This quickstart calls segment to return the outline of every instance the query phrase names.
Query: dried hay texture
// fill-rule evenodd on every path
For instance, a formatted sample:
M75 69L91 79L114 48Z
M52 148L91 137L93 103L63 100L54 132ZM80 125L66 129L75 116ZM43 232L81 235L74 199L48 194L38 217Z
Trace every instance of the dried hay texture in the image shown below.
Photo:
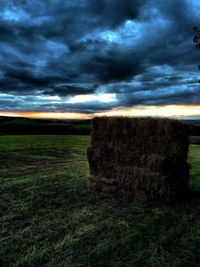
M91 177L89 183L89 189L96 191L101 192L109 196L130 200L136 203L169 203L184 196L188 191L189 185L189 166L187 162L188 144L189 146L188 133L188 127L179 121L167 119L147 118L108 117L107 117L93 118L91 138L91 145L88 149L87 153Z

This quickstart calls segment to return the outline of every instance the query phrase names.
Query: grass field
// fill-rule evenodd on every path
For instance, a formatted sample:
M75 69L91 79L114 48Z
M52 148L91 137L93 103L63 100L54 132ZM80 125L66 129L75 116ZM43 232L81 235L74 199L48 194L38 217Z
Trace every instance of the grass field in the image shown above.
M189 161L191 165L191 188L197 192L187 204L177 204L172 207L157 207L153 208L139 206L105 198L87 190L88 168L86 157L86 149L89 143L89 136L0 136L0 177L1 181L0 194L0 223L1 227L0 238L0 266L4 267L17 266L46 266L50 267L107 266L168 266L200 266L199 250L200 246L200 195L197 194L200 189L200 146L199 137L192 138L190 142L196 143L190 145Z

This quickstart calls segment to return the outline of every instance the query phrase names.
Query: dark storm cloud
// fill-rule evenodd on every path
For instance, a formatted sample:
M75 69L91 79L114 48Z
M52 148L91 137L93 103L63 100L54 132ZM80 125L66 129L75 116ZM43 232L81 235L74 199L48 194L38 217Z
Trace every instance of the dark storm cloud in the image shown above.
M96 85L92 86L84 86L78 85L74 84L76 85L56 85L55 87L51 88L49 88L45 89L43 93L47 95L52 95L67 96L71 96L83 94L88 94L92 93L96 90L97 86Z
M192 27L198 25L200 17L199 13L200 5L197 0L184 1L171 0L165 1L141 0L80 0L30 1L26 0L16 1L1 0L0 6L0 109L31 109L35 110L50 109L83 112L92 112L104 110L120 106L131 106L137 104L149 105L192 103L200 103L199 93L198 72L196 68L198 64L198 51L195 51L192 41L193 34ZM116 101L109 103L91 101L86 103L70 103L69 98L78 95L87 95L97 93L111 93L116 95Z
M130 53L127 53L123 51L111 51L106 55L93 55L93 56L89 61L85 61L83 66L83 70L84 70L88 73L95 75L96 79L100 82L105 83L116 81L130 80L134 75L140 73L142 70L142 66L140 66L140 62L138 58L133 54L129 52Z
M127 0L123 1L109 0L94 0L89 2L89 10L91 11L91 15L95 15L95 17L98 17L100 24L97 26L101 25L105 25L107 27L116 27L122 24L125 20L130 19L134 19L138 17L142 3L146 2L143 0Z

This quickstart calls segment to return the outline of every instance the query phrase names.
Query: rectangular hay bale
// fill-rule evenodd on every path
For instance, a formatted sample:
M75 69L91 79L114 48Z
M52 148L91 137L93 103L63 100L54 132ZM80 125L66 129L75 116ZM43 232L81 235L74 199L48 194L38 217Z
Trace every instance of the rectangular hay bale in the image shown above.
M101 117L94 118L92 124L91 145L88 149L87 154L91 177L89 183L89 189L109 194L116 198L129 199L136 203L162 202L164 203L174 201L187 193L189 189L189 166L187 162L188 146L189 146L188 129L184 124L176 120L157 118L139 118L117 117Z

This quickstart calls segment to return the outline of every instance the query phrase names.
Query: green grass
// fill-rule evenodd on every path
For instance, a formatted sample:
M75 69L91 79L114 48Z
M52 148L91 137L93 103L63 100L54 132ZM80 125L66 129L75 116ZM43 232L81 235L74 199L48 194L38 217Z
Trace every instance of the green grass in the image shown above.
M193 144L200 144L200 136L191 136L190 139L190 143Z
M173 207L157 207L153 208L139 206L105 198L87 190L88 168L86 157L86 149L89 143L89 137L85 136L0 136L0 177L1 181L0 194L0 223L1 227L0 238L0 265L4 267L15 266L46 266L50 267L107 266L171 266L200 266L199 248L200 244L200 196L196 195L187 204L177 205ZM195 191L200 191L200 145L190 145L189 161L192 167L191 172L191 186Z

